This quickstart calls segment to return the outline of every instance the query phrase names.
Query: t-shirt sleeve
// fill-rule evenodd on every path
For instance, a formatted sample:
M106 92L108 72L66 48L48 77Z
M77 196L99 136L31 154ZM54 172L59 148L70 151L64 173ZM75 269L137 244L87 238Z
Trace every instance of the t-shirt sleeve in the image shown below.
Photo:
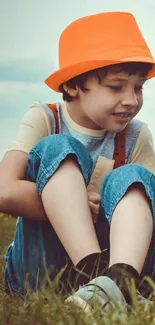
M23 118L20 123L19 129L15 137L11 143L7 151L15 150L19 150L25 152L25 153L29 153L33 146L37 144L39 140L51 134L51 125L47 114L41 106L37 105L34 105L30 107L30 108Z
M147 125L145 123L141 129L140 133L131 158L131 163L133 163L141 165L145 168L152 172L154 175L155 173L155 153L154 148L152 135Z

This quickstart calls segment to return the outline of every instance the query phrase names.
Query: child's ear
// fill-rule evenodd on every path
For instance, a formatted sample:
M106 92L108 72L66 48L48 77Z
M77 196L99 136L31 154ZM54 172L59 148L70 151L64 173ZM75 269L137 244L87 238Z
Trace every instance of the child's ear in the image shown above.
M68 93L71 97L77 97L78 93L78 88L76 85L75 88L72 88L67 85L67 83L64 83L63 86L64 91Z

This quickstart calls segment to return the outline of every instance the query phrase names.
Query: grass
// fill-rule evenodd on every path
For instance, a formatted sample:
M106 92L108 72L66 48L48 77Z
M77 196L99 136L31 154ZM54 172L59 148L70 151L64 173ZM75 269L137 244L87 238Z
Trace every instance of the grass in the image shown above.
M56 296L53 289L55 283L51 283L47 291L43 286L39 292L35 293L29 291L24 298L17 296L7 296L3 291L4 261L3 257L7 246L12 241L15 225L15 220L1 216L0 219L0 267L0 291L0 325L77 325L112 325L110 324L119 325L155 325L155 309L151 310L146 306L146 310L137 303L136 296L133 291L134 308L128 313L118 308L110 311L102 316L101 315L102 309L96 304L92 314L88 315L79 307L72 304L64 304L64 300L61 294Z

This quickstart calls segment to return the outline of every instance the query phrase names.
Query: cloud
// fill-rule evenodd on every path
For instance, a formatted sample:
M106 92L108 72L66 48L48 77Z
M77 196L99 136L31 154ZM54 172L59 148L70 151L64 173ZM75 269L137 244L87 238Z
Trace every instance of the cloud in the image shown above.
M20 1L20 0L9 1L9 9L7 1L3 1L0 12L1 26L0 32L1 48L1 58L12 58L43 57L47 57L57 62L57 45L60 34L65 27L71 22L79 17L105 11L129 11L135 15L140 26L154 54L155 54L155 46L153 34L155 17L155 9L154 0L148 0L142 3L142 0L132 0L128 1L120 0L115 1L95 0L81 0L77 1L67 0L64 2L61 0L53 1L49 0L36 2L35 0Z
M44 79L51 73L57 70L57 67L55 63L44 58L42 59L37 57L31 58L9 59L10 60L1 61L0 64L0 81L6 81L27 82L36 83L43 82Z
M50 103L61 102L61 95L56 93L51 90L43 83L7 82L0 82L0 103L1 107L0 112L0 159L2 158L8 147L10 143L15 136L18 130L20 121L31 105L32 104L39 101L47 103L50 102Z
M0 100L1 104L0 115L0 120L5 118L8 119L16 118L20 119L24 115L32 103L40 101L47 102L52 102L59 101L61 97L61 95L57 93L56 93L49 88L42 82L43 83L17 82L11 82L5 81L7 82L0 82Z
M7 119L3 118L4 119L0 119L0 160L1 160L10 144L12 140L15 136L19 127L19 125L20 119L18 118Z
M12 138L15 134L20 120L31 104L37 101L51 102L60 101L60 95L50 90L43 82L44 78L57 69L58 55L57 56L58 39L63 29L71 22L79 17L105 11L128 11L134 14L137 20L141 30L154 56L155 56L155 46L153 30L154 30L155 12L155 5L154 0L148 0L142 3L142 0L132 0L128 1L120 0L115 1L95 0L80 0L76 2L71 0L61 1L41 0L37 2L33 0L22 1L20 0L9 1L9 6L7 1L3 1L0 12L0 18L1 22L0 35L1 50L0 59L0 147L0 157L2 156ZM155 142L155 129L154 125L155 117L155 111L154 107L155 99L155 81L149 81L144 92L144 106L138 117L145 121L149 124Z

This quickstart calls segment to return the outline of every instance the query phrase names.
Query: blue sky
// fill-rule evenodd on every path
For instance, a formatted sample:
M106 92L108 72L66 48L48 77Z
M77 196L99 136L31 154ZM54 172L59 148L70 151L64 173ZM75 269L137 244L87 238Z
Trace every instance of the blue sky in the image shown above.
M3 156L11 140L15 135L18 130L19 122L31 104L37 101L54 102L61 99L60 95L53 92L43 83L43 79L58 68L57 59L57 47L59 35L66 26L72 21L79 17L99 12L108 11L128 11L134 14L154 57L155 57L155 42L154 33L155 11L155 4L154 0L149 0L144 3L140 0L107 0L84 0L75 1L69 0L59 0L55 1L47 0L29 0L25 1L17 0L12 1L6 0L0 0L0 42L1 46L0 57L0 159ZM151 80L146 85L144 91L144 106L138 117L147 122L151 130L155 142L155 80Z

